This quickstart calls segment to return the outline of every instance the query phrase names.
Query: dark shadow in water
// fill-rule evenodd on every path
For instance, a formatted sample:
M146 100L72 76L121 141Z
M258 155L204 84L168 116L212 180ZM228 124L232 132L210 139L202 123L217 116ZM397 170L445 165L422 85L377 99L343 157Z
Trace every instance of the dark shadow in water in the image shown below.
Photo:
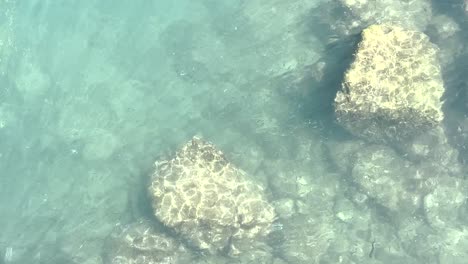
M458 53L453 61L442 69L445 91L443 98L444 104L443 108L445 116L444 122L451 145L458 149L460 162L467 164L468 160L468 138L462 134L467 132L461 128L465 119L468 118L468 76L466 73L468 69L468 50L467 46L468 40L468 14L463 4L464 0L448 0L442 1L436 0L432 0L433 12L436 14L445 15L453 19L459 25L459 30L449 39L443 39L437 35L437 30L432 26L429 27L427 32L433 41L439 45L441 49L450 50L451 41L455 41L465 43L461 51L452 51Z
M292 104L296 104L297 108L296 113L300 121L304 122L320 124L326 137L330 136L341 138L346 138L350 135L346 131L336 124L333 105L336 94L339 90L346 70L353 61L353 55L361 38L360 34L343 37L338 37L333 31L330 26L334 21L323 21L321 14L326 7L319 6L318 8L312 9L304 20L305 25L304 36L304 40L308 46L314 46L307 43L307 39L311 39L310 36L322 40L326 47L320 60L304 69L300 78L287 75L281 77L281 82L289 87L283 90L289 91L283 95ZM316 78L318 74L321 78Z
M468 100L467 96L468 82L468 77L466 71L468 68L468 53L466 53L457 57L450 65L443 70L443 76L445 89L444 100L444 105L445 111L454 111L460 114L465 114L468 109Z
M151 176L154 172L154 166L150 165L141 170L134 171L135 175L131 175L131 176L127 178L127 184L132 191L128 191L128 208L130 217L129 222L134 222L140 219L148 219L155 220L148 189L151 184ZM156 224L160 224L158 221Z
M466 135L466 120L468 117L468 78L466 74L468 67L468 52L460 56L443 71L444 84L445 88L444 101L444 112L445 116L444 121L451 145L455 147L459 152L459 160L464 164L468 164L468 138Z
M467 45L465 44L460 55L456 56L455 60L446 67L442 69L445 89L444 100L445 101L444 105L445 111L462 113L468 111L468 104L466 91L468 83L468 75L465 73L468 68L468 58ZM463 4L463 0L444 0L446 1L433 0L432 3L435 14L445 15L453 19L461 29L451 38L456 37L459 42L468 43L468 13L465 12ZM447 40L439 38L435 29L431 25L428 29L428 34L443 50ZM451 47L446 47L447 49Z

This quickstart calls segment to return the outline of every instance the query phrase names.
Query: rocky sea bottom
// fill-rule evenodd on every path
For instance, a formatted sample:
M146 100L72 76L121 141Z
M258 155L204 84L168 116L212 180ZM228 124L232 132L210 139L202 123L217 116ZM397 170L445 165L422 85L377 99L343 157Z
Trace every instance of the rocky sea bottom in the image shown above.
M449 1L445 4L424 0L402 1L279 1L180 1L153 3L149 1L92 1L69 3L12 0L0 2L0 219L0 263L276 263L463 263L468 255L467 190L468 133L467 22L461 1ZM374 144L353 136L336 124L333 112L333 100L358 42L357 32L369 25L387 19L400 19L426 33L439 48L445 88L443 124L403 146ZM168 159L194 136L199 136L213 143L225 156L227 160L265 188L265 195L277 216L266 239L240 255L232 256L225 250L206 252L179 234L177 228L167 227L156 218L147 192L155 161ZM122 255L136 259L132 261L113 258Z

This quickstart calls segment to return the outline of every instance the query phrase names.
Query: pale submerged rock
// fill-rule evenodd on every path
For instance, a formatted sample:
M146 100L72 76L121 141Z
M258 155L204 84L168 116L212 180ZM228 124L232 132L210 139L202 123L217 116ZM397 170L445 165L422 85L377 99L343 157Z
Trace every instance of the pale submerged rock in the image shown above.
M287 198L283 198L283 199L276 200L273 204L277 213L280 218L285 219L290 218L295 212L296 211L295 206L295 201L292 199Z
M393 143L409 140L420 133L436 126L442 121L443 117L441 98L444 92L444 88L439 64L436 57L437 49L429 40L427 36L422 33L384 24L371 26L363 31L362 38L355 56L355 60L345 74L342 86L335 99L335 112L338 122L350 132L355 135L373 142L384 143Z
M462 264L466 263L468 256L466 249L468 246L468 230L465 226L460 228L450 228L446 229L443 233L445 237L442 240L441 244L446 245L441 248L439 256L439 263L443 263Z
M333 240L337 238L337 234L334 232L332 216L327 212L323 212L312 217L308 215L296 215L284 222L284 242L280 247L279 253L282 259L286 260L289 263L305 264L312 263L320 263L320 259L324 256Z
M432 192L424 197L424 210L428 223L433 227L443 229L452 226L456 226L460 219L465 218L460 214L466 203L466 193L468 189L468 186L465 180L452 177L445 176L436 178L435 188Z
M185 249L183 245L178 242L173 238L161 233L157 232L150 222L146 220L142 220L128 225L118 225L112 234L108 238L105 244L104 250L104 254L103 264L163 264L190 263L192 258L190 252Z
M168 227L172 228L190 244L200 249L211 253L224 252L230 255L240 255L244 249L254 241L259 240L269 234L272 224L276 217L273 207L267 200L263 187L251 181L243 171L237 168L226 159L221 151L217 150L214 145L195 137L179 150L173 159L156 162L156 169L152 177L149 189L155 216Z
M410 163L402 159L391 149L375 145L362 149L356 156L356 161L352 170L352 177L363 193L372 198L378 203L392 211L394 215L405 216L414 214L422 204L423 195L427 192L429 187L425 184L427 175L412 167Z
M406 144L400 145L401 149L405 154L408 159L416 163L424 162L424 167L433 167L432 172L450 173L453 175L462 175L460 165L458 161L459 154L456 148L451 145L443 128L440 126L422 133Z

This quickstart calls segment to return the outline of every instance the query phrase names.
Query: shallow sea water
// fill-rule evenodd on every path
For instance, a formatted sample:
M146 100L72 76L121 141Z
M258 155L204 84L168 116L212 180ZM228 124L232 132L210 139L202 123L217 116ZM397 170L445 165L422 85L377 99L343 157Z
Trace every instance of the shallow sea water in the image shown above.
M72 1L30 0L24 1L0 0L0 263L102 263L103 242L117 224L126 224L141 218L153 219L145 189L155 161L173 152L196 134L217 145L232 162L268 187L272 201L285 210L289 201L294 201L296 218L289 220L287 211L283 219L290 224L276 224L275 229L296 229L274 248L275 263L464 263L450 256L468 256L468 222L462 220L449 230L463 230L432 248L442 249L450 241L458 245L439 254L430 254L421 249L440 240L435 231L421 220L390 221L378 204L359 202L361 195L332 156L354 144L353 138L334 123L332 103L345 69L349 65L356 42L354 35L343 36L328 29L335 21L321 9L337 3L317 0L271 1L262 0L202 1L94 0ZM459 147L461 171L467 171L468 137L459 131L468 131L467 43L467 15L463 11L463 1L440 1L432 0L434 22L426 28L432 40L440 46L446 60L443 64L448 98L445 111L451 144ZM317 258L292 256L295 249L304 254L315 249ZM233 260L207 258L206 263L229 263ZM452 32L445 16L459 26ZM467 216L464 201L459 216ZM421 236L404 236L413 231ZM462 174L453 177L464 179ZM307 229L308 225L320 227Z

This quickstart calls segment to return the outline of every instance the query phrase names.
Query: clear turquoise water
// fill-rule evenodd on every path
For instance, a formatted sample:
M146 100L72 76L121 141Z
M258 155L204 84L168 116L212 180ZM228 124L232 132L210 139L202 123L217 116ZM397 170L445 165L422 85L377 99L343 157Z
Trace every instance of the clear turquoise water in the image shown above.
M321 1L295 1L298 5L288 5L278 1L143 1L34 1L0 0L0 263L99 263L100 249L103 240L117 223L125 223L149 215L145 186L155 160L173 151L194 135L200 135L218 145L235 164L265 183L278 174L293 171L310 182L309 190L335 190L316 207L308 207L310 211L331 210L345 195L345 188L337 192L334 186L346 186L346 181L332 169L324 147L342 140L344 132L333 124L331 103L344 69L349 62L354 44L348 38L332 48L328 44L334 36L315 24ZM466 58L466 47L459 44L466 40L466 17L458 11L456 1L447 5L433 1L438 13L452 15L460 26L455 40L443 47L446 52L459 48L453 59L460 67L447 72L449 94L462 94L467 81L461 72L468 70L460 58ZM455 119L464 117L464 101L453 100L447 111ZM415 263L437 263L430 259L412 257ZM368 259L371 263L394 263L384 257L380 260ZM320 60L327 63L326 77L318 64ZM437 43L438 31L428 29ZM372 241L362 245L366 255ZM277 199L284 198L286 192L277 192ZM358 247L352 241L342 247ZM334 232L345 232L341 225ZM384 225L386 221L378 222L374 225ZM285 6L296 7L284 11Z

